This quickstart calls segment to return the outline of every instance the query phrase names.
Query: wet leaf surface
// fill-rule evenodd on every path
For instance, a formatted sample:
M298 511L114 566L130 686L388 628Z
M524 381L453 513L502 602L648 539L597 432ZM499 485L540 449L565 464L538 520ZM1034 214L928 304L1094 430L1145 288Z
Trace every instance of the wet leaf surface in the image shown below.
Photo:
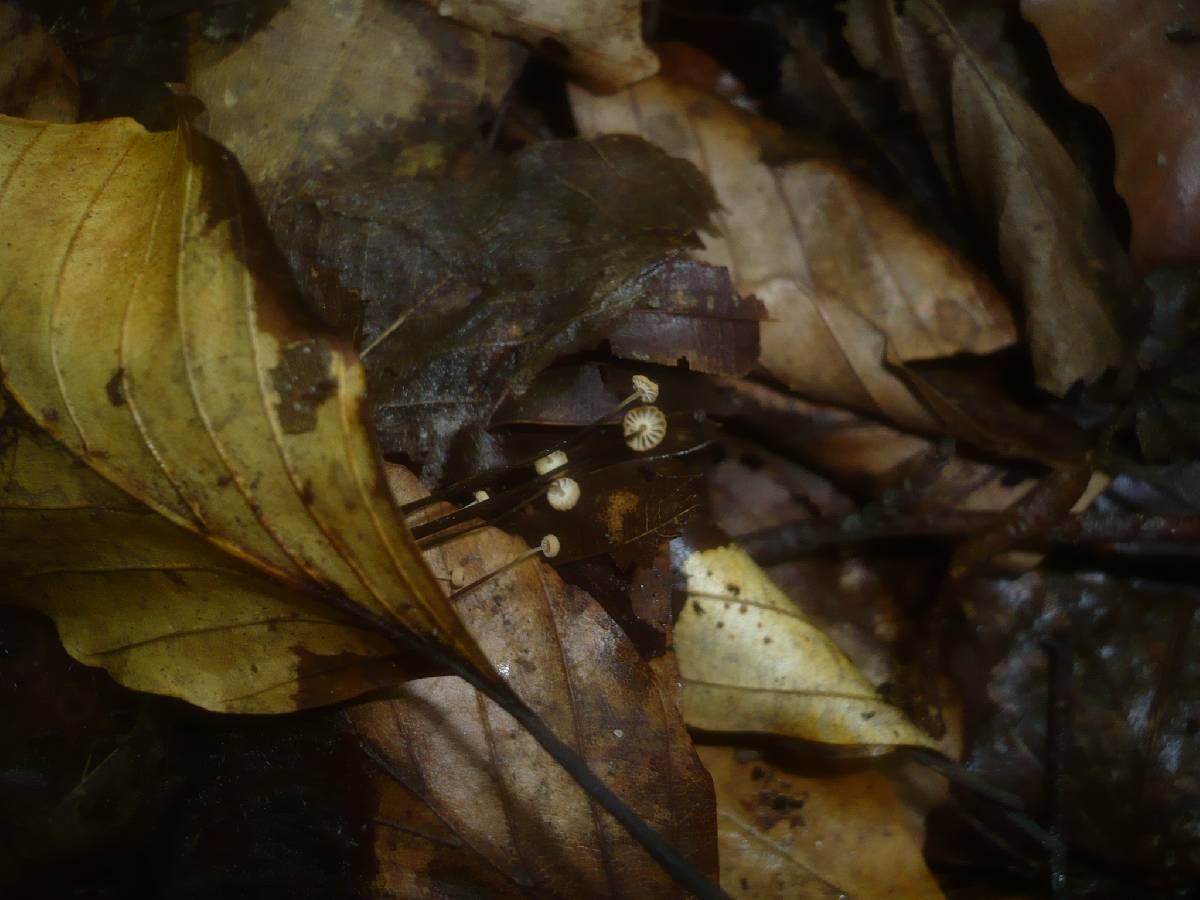
M1062 803L1057 813L1060 833L1079 853L1073 877L1081 896L1114 896L1121 882L1107 885L1089 866L1106 859L1139 874L1148 891L1194 880L1199 858L1195 838L1196 652L1195 596L1191 588L1100 574L1030 574L1014 581L979 581L967 588L965 609L973 636L954 651L962 685L967 688L968 732L973 736L966 765L994 785L1015 793L1033 810L1043 810L1048 765L1046 726L1051 681L1048 648L1068 654L1071 724L1065 757L1058 762ZM1005 855L1014 867L1031 863L1009 850Z

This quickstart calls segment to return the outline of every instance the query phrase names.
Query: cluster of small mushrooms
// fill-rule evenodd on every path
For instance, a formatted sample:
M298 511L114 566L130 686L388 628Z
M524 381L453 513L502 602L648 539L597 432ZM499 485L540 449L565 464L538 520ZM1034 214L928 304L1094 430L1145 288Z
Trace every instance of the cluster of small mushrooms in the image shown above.
M632 380L634 392L622 401L614 412L627 409L623 419L623 433L626 445L636 452L645 452L660 445L667 433L667 420L665 415L655 404L659 391L658 383L643 375L633 375ZM531 557L539 554L548 559L557 556L560 550L560 540L553 534L546 534L538 546L515 558L497 570L470 584L466 584L465 571L459 566L451 573L450 582L462 594ZM566 511L575 507L582 492L577 481L568 476L551 479L545 491L547 501L552 508L559 511ZM538 476L544 476L566 466L569 460L567 454L561 450L555 450L535 460L534 468ZM473 506L491 499L486 491L480 490L475 492ZM641 405L630 407L639 400Z
M642 404L626 411L623 421L623 432L626 445L636 452L644 452L659 446L667 432L667 422L665 414L653 403L657 399L659 390L657 383L641 374L632 376L634 392L618 406L618 411L639 400ZM564 511L572 509L580 499L580 487L574 479L565 476L551 480L546 493L547 501L554 510ZM533 466L540 477L566 465L568 461L567 455L561 450L556 450L537 460Z

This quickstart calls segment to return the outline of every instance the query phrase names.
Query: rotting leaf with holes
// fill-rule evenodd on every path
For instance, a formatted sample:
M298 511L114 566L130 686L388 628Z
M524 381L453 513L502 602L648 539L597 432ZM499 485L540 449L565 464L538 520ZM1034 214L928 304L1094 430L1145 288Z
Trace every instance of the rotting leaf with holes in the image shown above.
M589 800L512 719L460 680L442 677L408 683L390 699L358 705L346 714L371 745L370 755L379 761L381 779L376 850L380 865L376 886L392 897L422 895L419 888L442 877L443 844L418 840L404 827L403 810L413 806L413 793L461 849L450 852L483 859L467 865L463 877L474 879L476 869L497 873L505 886L496 896L683 896L639 848ZM654 825L702 869L716 875L714 807L710 784L682 722L672 681L658 678L596 601L583 591L563 583L548 565L534 558L453 599L457 612L495 666L516 690ZM526 543L491 527L442 545L428 554L434 571L448 580L457 568L469 583L524 553ZM388 467L398 501L415 500L425 492L403 467ZM488 886L472 882L468 895Z
M1006 304L985 279L868 186L833 161L808 160L772 165L762 160L763 150L783 137L776 126L686 84L659 77L612 96L600 96L572 87L572 107L583 135L630 133L642 135L672 154L694 162L712 181L722 209L716 214L718 232L704 235L705 249L696 255L708 263L729 267L736 289L763 301L769 317L762 325L762 366L805 396L859 409L909 427L930 428L934 424L918 400L884 365L885 345L902 360L927 359L963 353L988 353L1015 342L1016 333Z
M637 0L468 0L423 0L426 4L487 34L504 34L535 47L555 61L562 63L579 77L601 88L619 88L652 75L658 70L658 58L644 44L642 36L641 3Z
M729 545L686 553L683 565L688 594L675 626L675 644L683 690L683 715L689 726L706 730L767 733L832 744L867 746L937 746L934 741L878 696L869 682L832 641L809 622L797 607L738 546Z
M0 246L0 366L7 389L30 417L74 456L168 524L191 530L236 565L253 567L282 588L317 592L450 646L485 672L487 663L445 600L388 493L364 420L365 373L353 349L292 319L287 273L269 251L234 165L214 144L195 134L185 118L170 132L150 134L129 119L82 125L54 125L0 117L0 229L10 238ZM90 616L89 584L69 586L73 615ZM9 581L39 569L32 551L9 571ZM125 671L121 658L102 657L119 679ZM21 502L10 485L1 496L7 507ZM213 694L199 690L185 699L213 703ZM56 539L69 543L75 536L63 531Z
M1072 0L1024 0L1020 9L1045 38L1058 73L1068 90L1081 100L1099 108L1110 125L1116 145L1115 187L1129 206L1132 223L1131 256L1143 272L1163 263L1188 263L1200 256L1200 217L1195 213L1198 196L1195 172L1200 162L1200 114L1192 100L1200 89L1200 58L1195 45L1200 36L1200 16L1195 6L1169 0L1126 0L1099 5Z
M1021 293L1037 385L1061 397L1078 382L1092 382L1123 359L1121 331L1134 288L1128 262L1085 178L1046 123L970 49L936 0L909 0L900 13L892 2L870 3L854 0L848 6L847 36L861 60L900 80L943 175L986 238L994 241L1005 276Z

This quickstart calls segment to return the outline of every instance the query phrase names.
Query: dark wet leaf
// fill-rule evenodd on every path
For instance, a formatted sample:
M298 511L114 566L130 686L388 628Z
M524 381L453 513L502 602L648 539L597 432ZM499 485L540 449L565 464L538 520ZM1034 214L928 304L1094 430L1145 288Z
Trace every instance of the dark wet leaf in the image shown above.
M368 367L378 431L385 450L404 452L437 468L450 440L463 426L487 420L502 397L523 387L557 355L595 345L621 316L649 300L665 266L707 221L714 202L708 184L694 168L633 137L612 137L591 141L542 142L503 160L486 161L469 178L341 185L338 193L314 198L292 217L282 239L296 267L313 266L347 298L342 308L361 303L360 350Z
M953 655L966 696L967 734L973 736L966 765L990 784L1019 796L1035 817L1044 815L1047 757L1048 645L1070 649L1071 742L1062 766L1060 835L1075 849L1077 866L1104 864L1138 884L1134 894L1153 897L1155 890L1194 884L1200 872L1196 733L1200 718L1200 623L1196 620L1197 594L1191 587L1123 579L1099 573L1070 574L1030 574L1014 581L979 581L965 587L962 596L970 630ZM1020 842L991 845L991 865L1036 868L1039 854L1011 857ZM1089 893L1076 884L1075 896L1128 896L1129 887ZM953 827L971 833L975 828L960 819Z

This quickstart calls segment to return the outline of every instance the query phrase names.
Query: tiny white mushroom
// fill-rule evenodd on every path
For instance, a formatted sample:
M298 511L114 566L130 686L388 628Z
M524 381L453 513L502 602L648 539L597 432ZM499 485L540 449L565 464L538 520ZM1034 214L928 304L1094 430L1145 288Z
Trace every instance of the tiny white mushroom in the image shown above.
M544 475L567 464L568 460L566 453L560 450L555 450L535 461L534 466L536 472L539 476Z
M651 404L657 400L659 392L659 388L658 384L646 376L639 374L632 376L632 383L635 393L642 403Z
M474 493L474 499L476 503L481 503L489 500L490 496L487 491L479 490Z
M578 501L581 493L579 485L574 479L567 477L562 477L551 482L546 495L550 506L556 510L563 511L572 509Z
M455 566L450 573L450 582L453 588L462 588L467 582L466 572L462 566Z
M665 414L656 406L644 405L632 409L626 413L623 422L623 432L627 446L637 452L644 452L658 446L667 434L667 422Z
M539 549L543 556L548 559L556 557L560 550L560 543L558 538L553 534L547 534L541 540Z

